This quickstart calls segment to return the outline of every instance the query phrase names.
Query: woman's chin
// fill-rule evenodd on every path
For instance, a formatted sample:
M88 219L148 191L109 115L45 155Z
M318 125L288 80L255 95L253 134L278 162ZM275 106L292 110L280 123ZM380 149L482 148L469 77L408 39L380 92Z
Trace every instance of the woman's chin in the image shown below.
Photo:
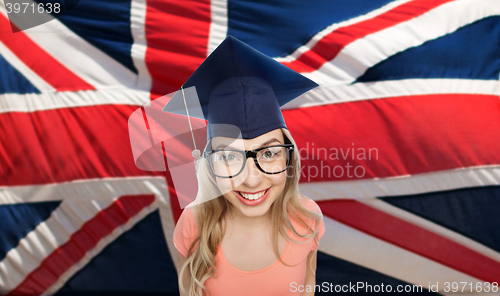
M269 211L270 206L262 207L254 207L250 209L242 207L236 207L240 214L247 218L257 218L265 216Z
M263 201L257 200L246 200L233 191L225 195L225 196L233 206L233 208L239 212L242 216L250 218L255 218L264 216L269 213L270 208L273 203L277 198L271 187L268 196L262 196Z

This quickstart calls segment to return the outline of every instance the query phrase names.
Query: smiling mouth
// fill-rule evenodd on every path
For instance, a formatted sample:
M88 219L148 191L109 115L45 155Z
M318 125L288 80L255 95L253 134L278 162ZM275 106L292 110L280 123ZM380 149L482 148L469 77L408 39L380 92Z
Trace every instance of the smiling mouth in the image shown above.
M247 200L256 200L260 198L265 195L269 188L268 188L264 190L253 194L246 193L239 191L234 191L242 197Z

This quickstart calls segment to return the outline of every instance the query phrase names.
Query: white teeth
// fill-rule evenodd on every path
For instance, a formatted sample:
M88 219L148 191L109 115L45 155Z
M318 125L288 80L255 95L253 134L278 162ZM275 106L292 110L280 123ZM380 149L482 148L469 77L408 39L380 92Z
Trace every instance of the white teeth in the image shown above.
M246 199L251 200L255 200L261 197L265 194L266 191L262 191L262 192L255 194L248 194L241 192L239 192L241 195L242 196Z

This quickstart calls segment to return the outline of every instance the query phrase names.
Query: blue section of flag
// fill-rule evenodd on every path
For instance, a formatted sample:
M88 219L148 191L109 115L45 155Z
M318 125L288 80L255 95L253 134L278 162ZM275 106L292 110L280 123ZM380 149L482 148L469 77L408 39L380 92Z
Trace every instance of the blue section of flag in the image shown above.
M27 79L16 69L12 65L6 61L4 57L0 55L0 94L13 93L21 94L36 93L40 93L40 91Z
M417 78L452 78L471 79L498 80L500 72L500 16L486 18L461 28L454 32L437 39L429 41L420 46L408 49L389 58L368 69L365 74L358 78L357 82L363 82Z
M228 33L271 57L279 57L289 55L296 49L307 43L313 36L330 25L350 19L367 13L393 1L387 0L374 0L370 1L360 0L321 0L315 1L313 6L309 1L295 1L285 0L273 1L261 0L255 1L229 0L228 5Z
M467 188L455 190L408 196L403 196L387 198L383 198L382 200L392 205L396 206L470 238L494 250L500 252L500 220L499 216L500 200L500 186L488 186L484 187Z
M159 292L168 293L178 292L177 275L176 269L171 258L162 229L160 216L158 210L146 217L108 246L96 257L89 262L86 267L73 276L56 295L61 295L76 291L84 292L105 291L115 292L124 291L140 291L144 293Z
M45 202L5 205L0 205L0 262L4 259L8 251L16 247L21 239L34 229L42 222L49 218L52 212L60 205L61 201L56 201L54 202Z
M122 64L133 72L137 74L137 70L134 65L131 55L131 49L133 42L130 20L131 8L131 4L130 0L85 0L79 1L76 6L66 14L58 19L77 34Z
M358 295L366 295L367 290L364 288L353 292L350 286L356 286L358 282L363 283L366 288L368 284L374 286L383 284L384 286L391 285L394 293L398 285L408 285L408 283L378 272L374 270L364 267L318 251L317 258L316 284L322 287L326 285L328 288L315 293L315 295L321 295L339 293L343 295L347 294ZM330 293L330 282L335 288L335 285L346 285L350 289L347 291L335 291ZM421 292L415 294L421 295L432 294L424 286ZM379 294L381 291L377 293L373 291L367 294Z

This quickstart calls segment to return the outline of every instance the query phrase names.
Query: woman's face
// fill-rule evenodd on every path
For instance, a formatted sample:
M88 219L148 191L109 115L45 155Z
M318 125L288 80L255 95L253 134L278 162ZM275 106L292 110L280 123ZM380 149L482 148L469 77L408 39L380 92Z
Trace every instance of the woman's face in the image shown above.
M279 197L283 190L286 182L286 171L278 174L267 174L259 170L256 165L253 158L248 158L243 171L238 175L232 178L221 178L217 177L217 184L223 195L233 206L237 213L247 217L257 217L265 215L269 210L274 201ZM221 137L215 137L211 140L213 149L224 149L252 150L268 146L285 144L282 132L279 128L255 138L246 140L237 140Z

